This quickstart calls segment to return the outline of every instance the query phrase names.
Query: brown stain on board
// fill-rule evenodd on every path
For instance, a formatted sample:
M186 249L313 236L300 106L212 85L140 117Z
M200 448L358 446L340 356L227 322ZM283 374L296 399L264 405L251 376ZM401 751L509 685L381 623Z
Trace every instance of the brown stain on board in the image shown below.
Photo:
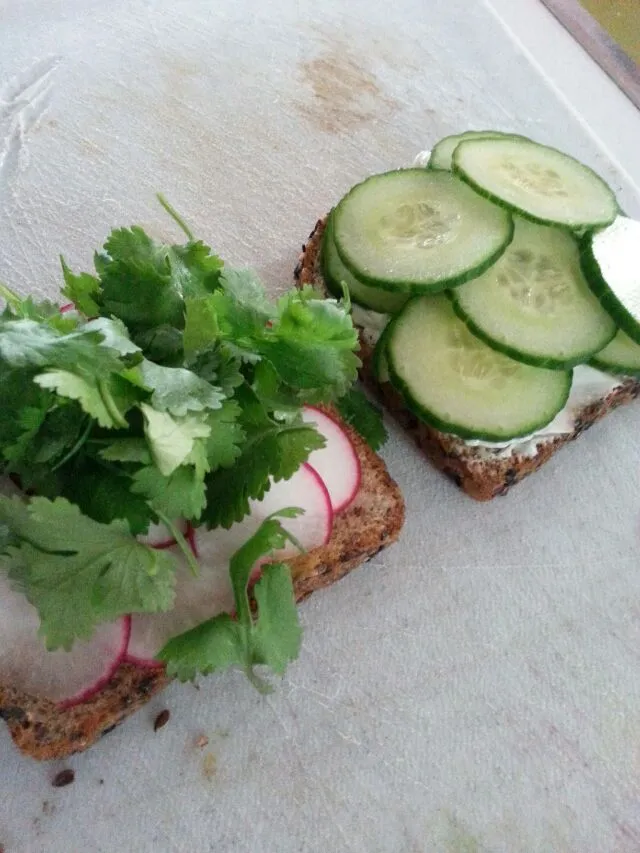
M204 756L202 763L202 773L206 781L211 782L215 777L217 770L217 760L215 755L211 752L207 752Z
M320 130L334 134L353 130L373 121L381 115L394 113L399 106L396 100L385 94L377 77L356 59L343 44L328 45L319 56L301 62L300 73L310 97L297 103L297 110Z

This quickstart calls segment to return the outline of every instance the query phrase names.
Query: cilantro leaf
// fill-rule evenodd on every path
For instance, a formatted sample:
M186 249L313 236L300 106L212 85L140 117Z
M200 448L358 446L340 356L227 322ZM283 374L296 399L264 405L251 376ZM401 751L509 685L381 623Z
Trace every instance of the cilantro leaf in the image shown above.
M90 320L83 325L83 332L98 332L102 337L105 346L115 350L121 355L128 355L140 352L140 348L132 342L127 329L123 322L116 318L99 317Z
M267 425L253 430L242 448L242 452L232 467L211 473L206 477L207 499L202 518L209 528L220 526L227 528L249 513L249 499L261 499L270 486L270 477L277 481L291 477L313 450L324 446L324 439L311 427L304 425L279 424L271 422Z
M201 241L190 241L184 246L172 245L173 259L173 264L182 286L182 291L185 297L197 297L215 290L220 279L220 274L224 265L222 260L211 253L211 249Z
M298 412L303 401L303 395L297 390L283 383L272 364L265 360L255 365L253 376L252 388L256 395L267 409L281 413Z
M145 386L153 391L151 402L155 409L168 412L178 417L186 415L190 411L198 412L207 409L219 409L223 398L222 392L217 388L191 371L183 368L161 366L144 359L139 368Z
M77 324L77 320L65 321L60 312L59 306L47 299L36 303L31 295L22 298L4 284L0 283L0 298L4 298L6 305L3 315L4 319L29 319L39 321L44 321L58 328L58 321L62 321L61 329L72 328Z
M73 303L78 311L89 317L94 317L101 312L97 301L99 297L100 283L96 277L86 273L74 274L68 266L63 256L60 257L65 286L62 290L63 295Z
M132 534L137 535L145 533L154 517L154 512L144 498L138 495L132 487L130 478L125 474L86 458L80 464L72 467L65 478L62 488L62 495L80 508L83 513L96 521L106 524L118 519L126 521Z
M99 451L99 456L106 461L112 461L128 463L135 463L150 464L152 460L149 448L145 440L141 438L134 437L118 438L111 442Z
M236 621L227 614L221 614L169 640L156 657L165 662L167 673L170 677L175 677L182 681L193 680L198 674L207 675L217 671L222 671L234 665L243 667L247 665L243 634Z
M32 445L46 419L48 405L43 407L25 406L19 412L15 422L20 432L13 441L8 441L5 434L5 445L3 449L3 455L6 461L16 463L27 457L32 455Z
M145 330L137 330L135 336L136 341L148 359L157 363L170 366L180 366L183 362L183 334L181 330L168 324L162 324Z
M191 452L196 440L210 437L211 428L202 416L198 417L192 416L176 419L166 412L160 412L143 402L140 407L143 413L145 421L145 434L154 460L161 473L167 477L172 474L174 470L184 463Z
M357 334L349 314L335 300L318 300L296 290L284 296L279 303L279 317L268 330L258 347L260 354L269 360L284 383L305 392L306 402L328 401L342 395L355 380L360 362L355 353L357 345Z
M19 476L25 489L34 489L40 494L51 495L61 488L61 479L57 471L63 464L77 454L87 437L92 423L77 404L65 401L60 405L54 405L52 396L42 391L34 383L30 385L42 395L42 406L24 406L15 420L18 428L24 430L21 434L2 434L3 444L3 455L6 463L5 472L12 472Z
M97 421L100 426L107 428L127 428L128 424L125 418L126 412L137 402L138 398L132 385L115 375L108 380L91 377L84 377L66 370L50 370L35 377L34 381L42 388L53 390L60 396L78 401L84 411Z
M374 451L380 450L388 438L381 411L371 403L362 391L352 388L347 394L337 400L335 404L343 420L359 433Z
M145 498L153 508L169 518L185 518L192 521L198 520L206 503L205 488L203 479L192 465L179 467L167 478L154 465L149 465L136 472L132 478L132 492Z
M102 344L101 335L96 332L85 331L81 328L64 335L45 324L29 319L0 321L0 357L5 364L17 368L50 366L73 370L81 366L83 371L100 377L104 377L123 368L117 352Z
M243 430L237 420L241 410L235 401L225 401L222 408L207 413L203 423L211 430L207 438L197 438L193 443L190 451L172 472L166 476L156 465L150 465L151 459L144 460L140 446L113 444L101 452L102 458L127 457L124 461L134 461L135 456L140 460L148 463L132 475L132 491L145 497L154 509L171 518L182 517L192 520L198 520L206 504L204 476L209 470L232 466L239 454L244 435Z
M263 567L263 577L256 585L257 617L252 614L246 589L252 572L259 559L283 547L291 537L274 515L265 520L253 536L232 556L229 569L234 596L237 619L233 620L228 614L221 614L168 641L157 657L167 664L167 673L182 680L193 679L198 673L207 674L236 665L241 666L254 684L263 691L271 689L254 671L254 665L266 664L279 674L283 673L288 662L296 657L299 651L301 631L294 599L292 579L288 568L284 563ZM284 515L290 517L296 513L288 511Z
M210 309L215 314L220 336L224 338L228 346L246 360L255 361L259 354L256 345L262 337L268 324L276 318L276 309L267 298L263 288L252 271L226 269L220 278L220 289L208 298Z
M200 377L220 388L226 397L232 397L236 389L244 383L245 379L241 370L241 361L223 342L218 342L201 351L191 360L187 362L187 366Z
M113 314L121 319L132 329L139 331L154 329L164 325L178 329L184 327L184 298L200 297L216 290L223 264L203 242L190 240L185 246L171 246L153 241L139 226L113 230L104 245L104 252L96 257L96 269L99 275L100 314Z
M241 453L241 449L245 436L245 432L239 420L241 413L241 408L235 400L225 400L220 409L208 413L206 421L211 431L204 444L209 470L214 471L220 468L229 468L236 460Z
M269 666L276 674L284 674L287 664L298 657L301 641L302 632L298 619L290 568L285 563L274 563L264 567L261 578L253 588L259 614L252 637L252 662Z
M20 499L0 498L0 524L6 525L20 545L8 545L3 561L9 565L9 575L39 612L42 633L49 649L64 648L68 650L76 639L89 637L97 624L131 612L154 612L169 609L173 601L175 577L175 561L169 552L152 549L133 538L125 521L115 521L108 525L98 523L82 514L78 507L61 498L52 501L38 497L25 504Z
M183 301L181 283L171 264L168 247L155 242L138 226L113 230L104 245L104 253L97 256L95 261L101 284L100 296L101 314L114 315L120 319L132 330L147 329L165 324L179 328L183 326Z
M245 321L250 321L250 325L261 331L267 321L274 318L276 314L275 307L267 297L264 287L253 270L247 268L239 269L225 268L219 280L221 294L225 296L228 301L221 300L218 304L226 306L228 310L233 310L240 318L244 317Z
M183 343L185 356L188 360L198 353L210 347L213 340L217 337L219 332L216 307L214 302L207 298L186 298L185 303L185 323L183 335Z
M40 388L31 381L31 373L21 370L7 370L0 366L0 430L2 455L6 461L17 461L29 454L32 442L44 422L53 400L53 395Z

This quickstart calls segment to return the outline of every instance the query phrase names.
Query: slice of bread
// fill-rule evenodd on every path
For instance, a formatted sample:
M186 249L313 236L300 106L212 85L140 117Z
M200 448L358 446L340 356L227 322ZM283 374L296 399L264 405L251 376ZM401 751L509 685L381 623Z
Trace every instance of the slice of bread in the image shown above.
M468 444L456 436L438 431L421 421L407 409L402 398L389 383L379 383L375 377L373 367L373 348L363 329L359 327L362 365L359 377L411 436L433 464L447 475L472 498L482 501L506 494L512 486L539 468L559 449L573 440L613 409L640 396L640 380L628 378L607 395L585 406L576 414L574 432L546 438L537 445L534 453L493 454ZM310 284L325 295L329 295L323 278L321 266L321 246L326 220L318 220L303 249L294 273L298 285Z
M138 709L168 684L169 680L162 669L143 668L123 663L104 688L90 700L65 710L46 698L25 694L18 685L0 684L0 715L8 725L15 744L25 753L39 760L59 759L84 750ZM301 555L290 561L296 598L298 602L315 591L338 580L397 539L404 521L404 502L398 486L391 478L384 463L352 429L345 427L352 440L362 466L362 483L356 499L347 509L336 517L331 538L326 545Z

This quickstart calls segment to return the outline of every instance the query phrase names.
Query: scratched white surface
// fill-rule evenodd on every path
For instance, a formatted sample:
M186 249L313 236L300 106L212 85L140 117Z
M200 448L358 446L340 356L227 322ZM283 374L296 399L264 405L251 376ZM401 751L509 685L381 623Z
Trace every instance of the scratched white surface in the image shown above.
M384 455L407 500L407 523L401 543L301 608L306 635L301 656L273 697L261 698L235 674L172 688L90 751L67 762L77 771L74 785L57 791L49 785L56 768L21 759L0 728L0 843L7 853L88 851L206 851L402 853L634 853L640 850L640 448L637 441L640 405L615 413L506 498L481 506L465 498L430 468L395 428ZM159 234L172 233L153 198L160 189L231 263L255 265L273 288L288 284L299 246L316 218L353 183L372 171L399 166L440 135L470 126L502 126L569 149L611 181L629 214L640 215L639 163L630 159L618 171L596 137L613 134L610 119L599 129L571 110L482 0L417 0L328 2L165 0L0 1L0 279L21 290L54 295L59 283L56 255L63 250L73 265L86 265L110 226L138 222ZM565 43L588 88L610 85ZM151 721L164 706L173 713L169 724L154 735ZM545 16L549 46L566 38ZM536 16L531 0L517 0L527 15ZM208 748L193 746L200 734L209 736Z

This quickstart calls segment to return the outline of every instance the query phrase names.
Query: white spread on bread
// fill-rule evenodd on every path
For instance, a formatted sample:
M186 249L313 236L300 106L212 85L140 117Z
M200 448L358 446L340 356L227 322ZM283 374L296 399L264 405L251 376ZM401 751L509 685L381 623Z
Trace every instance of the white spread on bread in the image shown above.
M413 167L427 167L431 154L431 150L425 150L420 152L416 157L413 163Z
M605 398L624 383L624 377L614 376L586 365L578 365L573 370L573 378L571 390L567 403L551 422L531 435L502 443L495 443L476 440L467 440L465 444L475 447L491 456L508 456L515 453L519 455L531 457L537 454L539 445L546 441L551 441L560 436L571 434L575 429L577 416L587 406Z
M489 442L476 439L465 440L465 444L476 449L482 455L493 457L505 457L514 454L531 457L537 455L539 444L573 432L576 426L576 417L586 406L605 398L624 383L625 378L611 375L586 365L579 365L573 369L573 380L570 395L566 405L551 422L531 435L503 442ZM363 337L369 345L374 347L389 319L389 315L366 309L354 304L352 308L353 322L363 330Z
M352 317L354 324L362 329L362 334L364 339L370 346L374 347L388 322L390 318L390 315L364 308L356 304L352 303Z

